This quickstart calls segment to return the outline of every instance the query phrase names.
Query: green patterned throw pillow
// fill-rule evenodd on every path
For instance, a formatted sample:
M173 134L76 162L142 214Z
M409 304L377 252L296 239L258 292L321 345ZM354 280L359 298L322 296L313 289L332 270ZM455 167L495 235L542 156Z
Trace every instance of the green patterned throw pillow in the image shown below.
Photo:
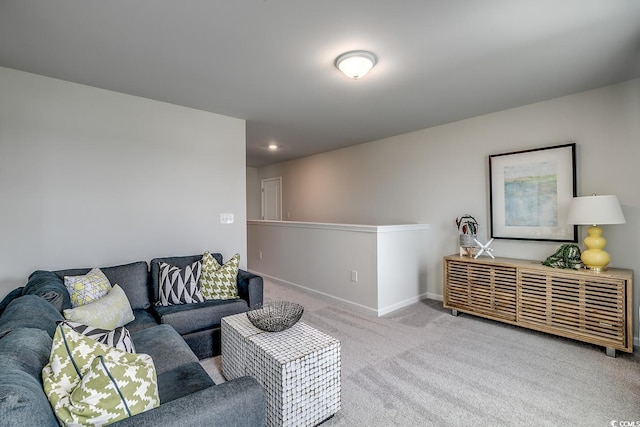
M111 423L159 406L159 399L155 367L150 356L145 354L132 354L100 343L75 331L67 325L61 323L56 330L49 362L42 370L44 390L59 421L64 425L98 426Z
M235 255L221 267L218 262L210 253L205 252L202 259L202 269L200 277L199 286L201 292L205 299L209 300L214 299L218 300L223 299L235 299L239 298L237 288L237 279L240 257L239 253Z
M103 297L110 291L112 287L108 279L99 268L94 268L85 275L79 276L64 276L64 282L65 286L69 292L71 298L72 308L84 305L90 303Z

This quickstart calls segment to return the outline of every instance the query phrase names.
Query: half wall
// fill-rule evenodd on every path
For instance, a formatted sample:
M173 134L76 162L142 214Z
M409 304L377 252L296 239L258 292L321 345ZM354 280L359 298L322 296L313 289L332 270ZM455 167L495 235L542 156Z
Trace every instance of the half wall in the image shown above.
M387 225L364 225L277 221L248 221L248 268L255 273L278 282L299 287L343 301L373 311L378 315L383 315L427 297L428 224Z

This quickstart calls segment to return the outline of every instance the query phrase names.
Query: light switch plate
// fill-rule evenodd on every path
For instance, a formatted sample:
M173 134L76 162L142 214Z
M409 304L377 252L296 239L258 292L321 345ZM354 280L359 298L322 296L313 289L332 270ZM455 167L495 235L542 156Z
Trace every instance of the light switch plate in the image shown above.
M223 224L230 224L234 223L234 215L231 213L221 213L220 216L220 223Z

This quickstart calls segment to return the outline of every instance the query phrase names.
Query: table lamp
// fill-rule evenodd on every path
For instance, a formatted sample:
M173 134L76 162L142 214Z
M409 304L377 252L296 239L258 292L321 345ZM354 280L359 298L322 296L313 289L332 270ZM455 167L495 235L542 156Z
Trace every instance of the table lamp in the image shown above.
M584 239L584 243L588 249L582 252L581 259L585 266L591 270L597 272L605 271L610 260L609 254L602 249L606 246L606 241L602 234L602 229L597 225L618 224L627 223L620 206L617 196L613 195L593 195L591 196L575 197L573 198L568 212L567 223L579 225L592 225L588 229L588 236Z

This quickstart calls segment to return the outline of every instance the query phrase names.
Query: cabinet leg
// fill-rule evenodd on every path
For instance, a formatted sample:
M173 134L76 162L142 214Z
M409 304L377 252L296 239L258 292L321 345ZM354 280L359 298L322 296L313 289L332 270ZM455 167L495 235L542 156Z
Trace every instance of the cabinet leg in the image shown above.
M606 356L615 358L616 356L616 351L614 348L610 347L605 347L605 352Z
M452 309L451 311L451 315L454 316L456 316L457 318L458 314L459 314L457 309Z

